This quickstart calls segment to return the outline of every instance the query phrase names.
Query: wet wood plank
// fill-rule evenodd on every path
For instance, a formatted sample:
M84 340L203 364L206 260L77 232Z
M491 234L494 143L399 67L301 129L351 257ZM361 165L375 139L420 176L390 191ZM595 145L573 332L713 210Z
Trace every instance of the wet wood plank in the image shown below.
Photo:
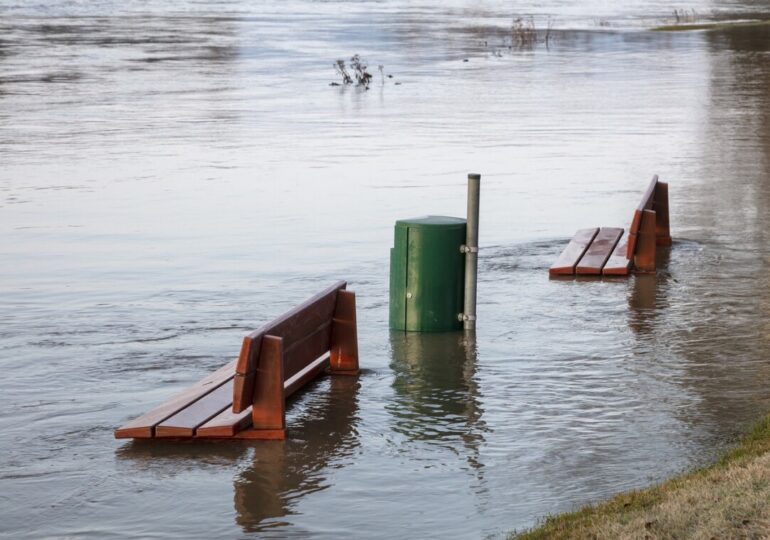
M284 393L285 399L289 397L308 383L324 374L329 365L329 361L330 355L327 353L312 362L292 377L286 380L284 384Z
M232 379L237 361L234 360L199 381L155 408L118 428L115 432L115 438L153 438L155 426Z
M630 274L632 260L627 258L627 234L625 237L621 237L612 253L602 269L602 275L611 275L624 276Z
M232 412L231 408L227 407L226 409L199 427L195 431L195 437L200 438L215 437L213 438L226 437L232 437L242 430L249 428L252 424L251 411L251 406L239 413Z
M628 233L627 250L626 255L628 259L633 259L637 249L638 236L642 221L642 215L645 210L651 210L654 205L658 181L658 176L655 175L645 191L639 204L635 210L633 215L631 224Z
M330 319L319 327L311 334L307 335L302 341L296 341L291 347L284 349L284 375L286 379L290 378L307 367L312 362L330 349L332 320Z
M254 429L285 429L284 369L283 358L283 340L279 337L268 335L263 338L258 369L256 373L256 383L254 393L254 399L252 411L252 421Z
M260 349L252 343L269 334L283 338L285 348L287 349L326 322L332 318L336 304L337 291L346 289L346 281L339 281L281 316L246 336L244 342L236 369L237 373L245 374L255 370ZM250 340L250 344L246 346L246 340Z
M255 440L285 440L285 429L279 429L273 430L248 428L236 434L232 439Z
M656 212L651 210L644 210L643 212L641 225L637 240L637 246L634 254L633 263L636 272L643 273L654 273L656 269Z
M655 193L658 180L658 176L654 175L650 183L645 191L639 204L637 208L640 211L647 210L651 210L653 206Z
M657 182L654 198L653 210L656 212L656 242L658 246L672 246L672 239L670 235L668 184L661 181Z
M339 291L333 320L330 349L330 369L333 374L342 375L355 375L359 373L359 364L356 305L355 293L351 291Z
M346 288L346 281L339 281L288 312L245 337L242 346L236 370L240 376L236 376L233 397L233 413L240 413L252 404L257 383L256 378L262 342L267 334L282 337L285 356L285 376L290 377L329 348L331 333L331 323L337 303L338 292Z
M155 431L155 438L170 437L193 437L195 429L219 414L232 404L233 381L229 381L208 394L157 425Z
M575 273L581 275L601 275L602 269L614 250L623 232L623 228L602 227L594 238L590 245L576 267Z
M555 263L549 268L549 275L565 275L574 274L576 265L582 257L597 234L599 230L598 228L578 230L563 251Z
M195 438L229 438L234 437L240 432L252 426L252 408L250 407L239 413L234 413L229 407L219 414L196 429ZM284 382L284 397L288 398L301 388L311 381L323 375L329 365L329 354L328 352ZM244 438L259 438L254 436ZM262 438L276 438L270 436Z
M633 256L636 250L636 245L642 218L642 211L636 209L632 218L632 221L628 231L626 257L633 260Z

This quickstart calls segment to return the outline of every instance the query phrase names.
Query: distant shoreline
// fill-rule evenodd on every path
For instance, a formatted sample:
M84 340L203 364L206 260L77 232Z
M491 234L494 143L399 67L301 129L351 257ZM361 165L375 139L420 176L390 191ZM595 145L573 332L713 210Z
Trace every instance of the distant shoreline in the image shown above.
M697 31L700 30L704 31L711 30L727 30L735 28L760 27L770 25L770 20L751 20L747 21L718 22L702 23L685 23L669 25L665 25L652 28L651 31L662 32Z

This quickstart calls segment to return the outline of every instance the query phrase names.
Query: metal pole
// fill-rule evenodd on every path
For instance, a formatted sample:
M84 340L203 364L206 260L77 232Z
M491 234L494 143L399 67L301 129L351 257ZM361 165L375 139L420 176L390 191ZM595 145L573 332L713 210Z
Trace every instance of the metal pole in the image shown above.
M468 174L467 214L467 228L465 250L465 278L464 301L463 318L465 330L476 330L477 272L478 262L479 205L480 199L480 174Z

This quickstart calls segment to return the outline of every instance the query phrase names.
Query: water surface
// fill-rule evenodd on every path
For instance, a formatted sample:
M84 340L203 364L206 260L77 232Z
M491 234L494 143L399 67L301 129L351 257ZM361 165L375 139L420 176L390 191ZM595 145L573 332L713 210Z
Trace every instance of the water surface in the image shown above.
M10 538L307 538L474 538L534 525L538 518L652 482L710 459L770 406L768 237L770 214L770 29L759 27L710 32L656 33L647 28L672 22L673 7L717 19L770 16L762 2L531 2L360 2L128 1L28 3L0 0L0 431L0 533ZM268 443L135 443L114 440L111 431L233 358L245 333L340 277L358 294L362 376L356 380L322 380L300 396L288 411L288 440ZM395 219L431 214L464 215L466 173L483 174L478 329L476 336L390 333L387 327L388 254ZM660 253L658 276L617 280L548 280L547 269L576 229L594 225L626 226L650 176L670 182L673 248ZM357 53L369 61L375 76L369 91L334 86L333 61ZM511 49L510 22L521 15L554 30L548 45Z

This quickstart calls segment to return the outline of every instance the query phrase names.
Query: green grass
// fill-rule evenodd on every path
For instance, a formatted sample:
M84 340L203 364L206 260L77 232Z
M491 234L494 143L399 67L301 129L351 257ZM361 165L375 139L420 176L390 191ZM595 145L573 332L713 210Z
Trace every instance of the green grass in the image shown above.
M508 538L522 540L589 538L760 538L770 538L770 415L761 421L732 449L711 466L683 474L650 488L621 494L601 504L590 505L576 511L546 518L539 526L527 531L512 533Z

